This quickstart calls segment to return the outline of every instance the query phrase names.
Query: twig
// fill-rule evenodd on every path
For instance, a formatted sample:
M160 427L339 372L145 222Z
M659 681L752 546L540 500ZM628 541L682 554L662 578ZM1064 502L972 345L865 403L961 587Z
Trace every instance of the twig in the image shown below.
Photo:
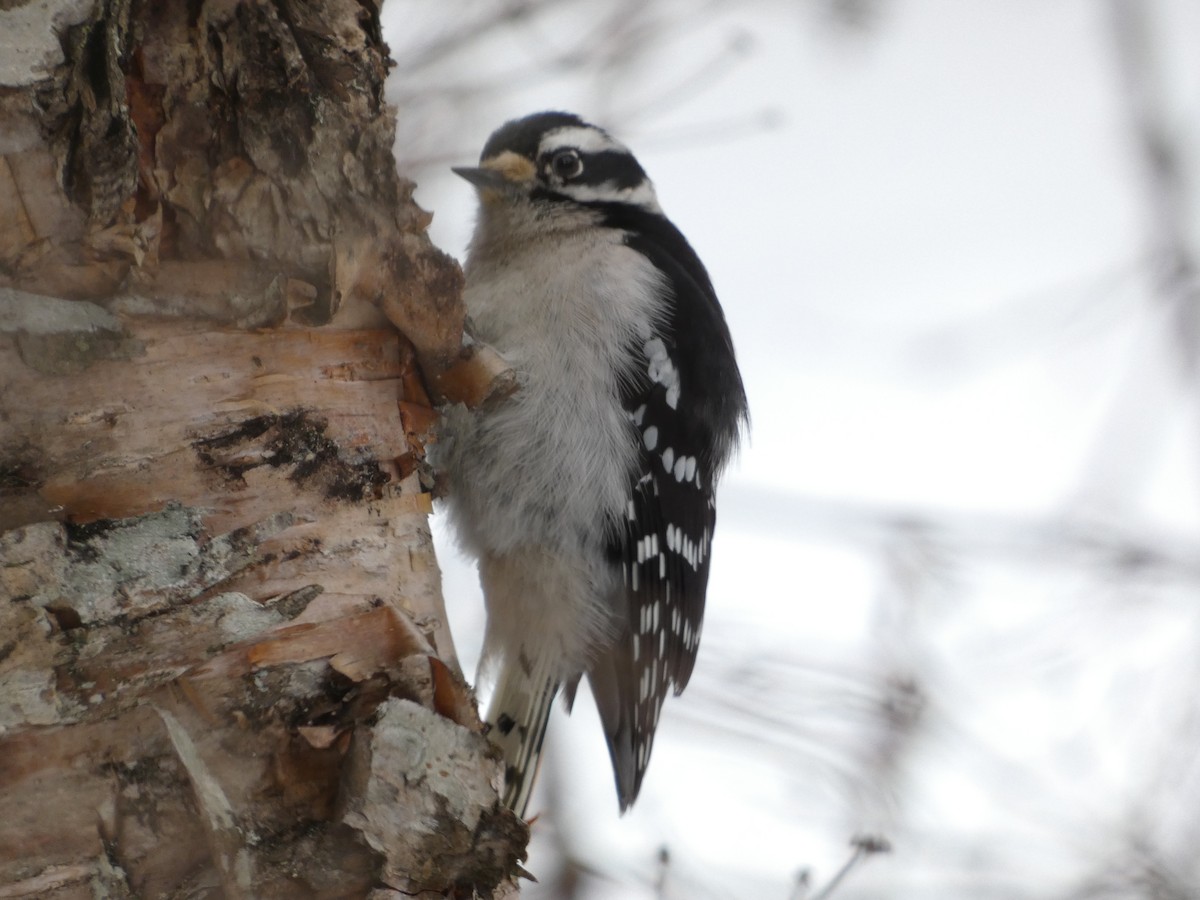
M793 889L788 900L806 900L811 884L811 871L807 868L798 870L794 878Z
M860 835L852 839L851 843L854 848L852 855L826 886L811 898L811 900L829 900L834 891L852 870L868 857L875 854L890 852L890 844L884 837Z
M658 857L658 872L656 884L656 896L661 900L665 900L667 887L670 858L669 848L665 844L659 848Z

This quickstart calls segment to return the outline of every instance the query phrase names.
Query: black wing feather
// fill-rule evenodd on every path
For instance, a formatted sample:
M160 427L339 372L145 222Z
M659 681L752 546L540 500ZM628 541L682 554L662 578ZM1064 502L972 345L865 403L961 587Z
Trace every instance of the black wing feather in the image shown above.
M733 450L746 416L746 401L727 326L707 272L682 234L662 216L622 204L595 204L605 214L605 224L625 230L627 245L648 257L663 275L668 310L649 342L632 349L632 377L623 385L622 400L638 437L639 454L636 472L632 473L627 514L610 537L609 556L624 569L625 589L622 599L625 625L608 655L588 673L608 737L622 810L635 800L648 761L661 706L670 688L680 694L690 678L698 650L709 570L709 554L715 521L715 482Z

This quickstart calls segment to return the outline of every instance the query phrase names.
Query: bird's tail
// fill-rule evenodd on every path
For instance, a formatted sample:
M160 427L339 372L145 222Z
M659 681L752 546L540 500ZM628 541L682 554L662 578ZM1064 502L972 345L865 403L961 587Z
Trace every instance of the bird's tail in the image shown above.
M559 688L558 680L536 670L531 673L510 660L502 667L488 707L486 719L490 726L488 733L489 739L501 749L505 763L504 803L519 816L524 816L536 776L552 702Z

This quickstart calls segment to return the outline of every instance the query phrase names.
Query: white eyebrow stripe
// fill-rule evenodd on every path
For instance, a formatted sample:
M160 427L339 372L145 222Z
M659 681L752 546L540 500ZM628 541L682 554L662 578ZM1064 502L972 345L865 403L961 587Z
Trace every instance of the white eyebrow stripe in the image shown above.
M572 147L586 153L608 151L628 152L626 147L597 128L574 126L566 126L549 132L543 137L539 145L539 155L549 150L562 147Z
M653 186L648 178L635 187L618 189L610 181L598 186L581 185L568 185L561 189L563 193L580 202L598 201L603 202L617 201L638 206L653 212L662 213Z

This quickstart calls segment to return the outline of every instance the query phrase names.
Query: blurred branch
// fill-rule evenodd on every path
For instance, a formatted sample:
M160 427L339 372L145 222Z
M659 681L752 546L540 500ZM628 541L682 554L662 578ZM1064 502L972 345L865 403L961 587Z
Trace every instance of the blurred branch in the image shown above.
M792 893L789 896L789 900L807 900L811 879L811 873L809 869L805 868L798 871L794 877Z
M747 32L730 29L719 46L702 52L699 64L676 52L692 33L712 26L720 14L734 5L728 0L707 0L701 3L635 0L515 0L477 5L482 11L455 21L436 14L430 0L408 11L406 28L389 31L397 67L388 84L388 98L405 114L397 135L397 158L405 173L420 180L423 170L450 160L473 158L478 151L479 123L498 124L504 114L486 111L504 107L506 99L552 80L577 105L588 96L584 111L613 130L629 135L630 123L655 117L699 98L751 57L757 48ZM769 109L740 116L735 120L705 122L659 142L694 144L699 141L727 140L775 126L781 115ZM431 28L412 27L423 7Z
M822 0L817 6L831 24L846 31L859 33L877 30L884 13L884 0Z
M1137 256L1078 277L1049 284L1020 295L1004 298L990 308L955 319L950 318L900 347L909 369L944 384L948 375L962 379L1019 358L1030 358L1059 352L1064 342L1093 338L1096 332L1128 319L1136 304L1143 302L1146 260L1144 251Z
M778 536L793 535L824 540L833 539L865 547L881 547L894 541L898 535L918 535L950 556L998 559L1081 569L1111 579L1172 579L1182 581L1200 581L1200 551L1193 536L1058 514L1035 517L930 509L893 507L853 501L790 495L741 483L721 496L724 522L735 520L739 529Z
M784 123L783 112L768 106L720 119L710 119L672 129L655 128L654 132L638 132L637 143L639 148L693 148L744 139L749 136L781 127Z
M671 860L669 847L665 844L659 848L658 859L658 868L656 880L655 891L656 897L665 900L668 896L668 880L670 872L670 864Z
M1108 856L1099 873L1088 876L1077 886L1063 896L1062 900L1151 900L1195 900L1196 883L1189 873L1180 871L1156 855L1152 848L1144 846L1135 838L1128 846L1119 848Z
M829 900L837 888L844 880L859 864L872 855L890 852L890 844L885 838L873 836L856 836L851 842L853 849L852 855L825 887L812 896L811 900Z
M1152 247L1160 268L1159 293L1173 308L1178 329L1176 336L1185 374L1194 378L1200 342L1200 281L1198 277L1196 251L1192 245L1195 211L1178 130L1169 112L1159 42L1155 40L1152 16L1157 4L1141 0L1109 0L1117 60L1124 87L1127 108L1141 153L1152 236Z
M484 8L485 14L472 21L468 21L430 41L427 30L417 35L419 40L403 48L404 52L393 54L396 72L401 75L407 75L429 67L478 42L484 36L505 25L513 25L528 21L545 9L557 5L561 0L509 0L503 3L492 4L493 8L488 9L489 4L475 5L475 9Z
M692 64L690 71L670 85L663 86L656 95L626 111L626 119L633 120L674 108L702 93L718 83L753 51L755 44L754 36L745 30L732 32L723 45L712 54Z

